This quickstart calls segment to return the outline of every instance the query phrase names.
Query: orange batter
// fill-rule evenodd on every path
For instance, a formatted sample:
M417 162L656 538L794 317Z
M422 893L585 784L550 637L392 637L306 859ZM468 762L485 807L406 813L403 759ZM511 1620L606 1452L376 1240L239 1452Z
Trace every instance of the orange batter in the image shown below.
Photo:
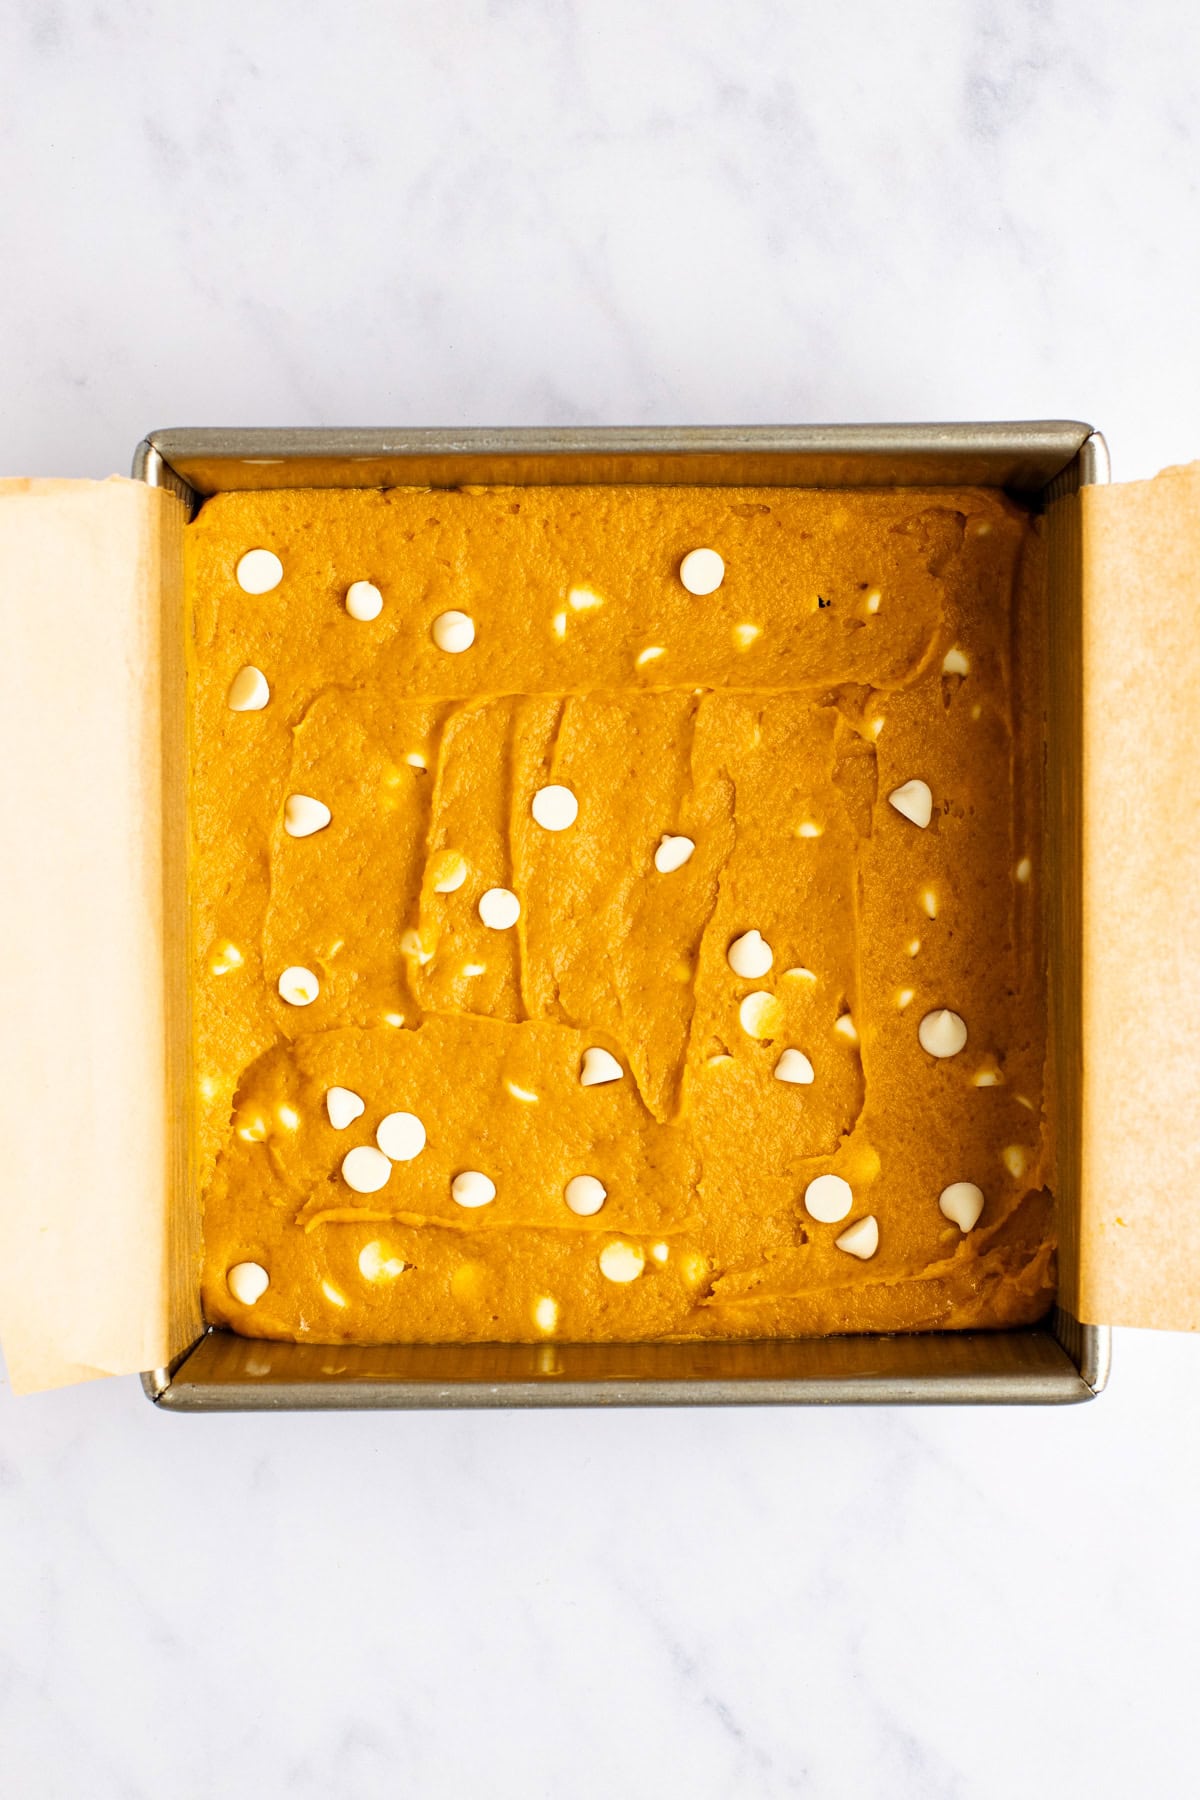
M1043 1113L1045 987L1040 917L1041 545L1027 516L993 492L562 488L454 491L298 491L216 496L189 527L195 1052L207 1318L253 1336L353 1342L763 1336L1028 1323L1053 1303L1051 1157ZM725 578L703 598L683 586L681 559L701 546L720 552ZM566 789L570 821L548 830L533 814L543 788ZM383 605L372 619L346 609L352 583L372 583Z

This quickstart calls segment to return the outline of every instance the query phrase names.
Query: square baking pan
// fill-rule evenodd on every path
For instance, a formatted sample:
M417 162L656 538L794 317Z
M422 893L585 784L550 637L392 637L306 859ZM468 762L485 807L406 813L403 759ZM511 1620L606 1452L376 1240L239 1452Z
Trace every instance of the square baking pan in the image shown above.
M1046 855L1053 1095L1060 1124L1058 1201L1060 1286L1068 1291L1078 1237L1080 1009L1080 888L1076 847L1081 779L1079 685L1081 555L1075 508L1054 503L1109 477L1105 441L1085 423L1048 421L981 424L715 428L386 430L170 430L151 433L135 451L133 476L176 494L191 513L215 492L301 487L354 488L578 484L822 487L989 486L1042 516L1047 540L1050 671L1047 729ZM1019 1330L690 1343L329 1346L264 1341L210 1328L170 1367L143 1374L146 1395L169 1411L702 1404L957 1403L1066 1403L1091 1399L1105 1386L1111 1345L1108 1327L1082 1324L1062 1304L1038 1326ZM186 917L186 895L174 895L177 918Z

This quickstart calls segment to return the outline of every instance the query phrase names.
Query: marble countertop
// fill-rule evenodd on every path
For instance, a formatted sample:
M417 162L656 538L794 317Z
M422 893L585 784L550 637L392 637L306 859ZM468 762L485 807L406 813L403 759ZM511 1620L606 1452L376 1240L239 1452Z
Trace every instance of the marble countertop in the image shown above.
M151 6L140 0L15 0L0 11L0 140L4 161L0 470L19 474L122 472L144 430L174 424L725 422L1074 416L1106 430L1118 479L1198 455L1200 13L1180 0L893 6L609 0ZM163 1418L129 1378L22 1401L0 1392L0 1786L19 1800L207 1800L241 1792L328 1800L788 1796L1009 1800L1015 1794L1178 1797L1196 1792L1200 1343L1121 1331L1110 1390L1095 1406L1064 1410L855 1410Z

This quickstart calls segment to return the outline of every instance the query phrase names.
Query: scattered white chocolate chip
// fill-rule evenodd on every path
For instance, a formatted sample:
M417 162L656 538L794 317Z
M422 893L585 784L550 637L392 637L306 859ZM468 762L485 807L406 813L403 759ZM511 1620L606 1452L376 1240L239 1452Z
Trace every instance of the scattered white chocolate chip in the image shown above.
M401 1257L389 1254L389 1247L379 1240L371 1240L361 1250L357 1259L359 1271L367 1281L374 1282L396 1279L409 1266Z
M870 1258L877 1252L879 1241L879 1229L875 1215L868 1215L856 1222L834 1240L836 1247L864 1261Z
M356 1193L365 1194L377 1192L386 1185L392 1170L391 1161L378 1149L372 1146L356 1146L347 1153L341 1164L341 1174L347 1185Z
M383 608L383 598L379 588L369 581L359 580L350 584L345 597L345 607L349 616L360 622L370 622L378 617Z
M603 601L602 597L589 588L582 586L572 587L568 592L568 603L572 610L577 611L591 610L602 606Z
M750 1037L761 1040L771 1038L780 1028L782 1021L782 1009L774 996L767 992L759 990L748 994L741 1002L739 1008L739 1022L743 1031Z
M284 829L293 838L305 838L320 831L329 825L332 815L328 806L313 797L301 794L291 794L286 798L284 810Z
M304 966L288 966L279 976L277 986L280 997L291 1006L306 1006L315 1000L319 992L318 978Z
M322 1292L327 1300L332 1304L340 1308L346 1307L348 1303L346 1295L326 1278L321 1284Z
M915 996L915 990L908 988L903 988L898 991L897 998L897 1007L902 1011L906 1009Z
M560 610L552 616L552 629L556 638L563 640L566 634L567 616L565 611Z
M1003 1078L999 1070L994 1065L987 1065L980 1068L973 1078L973 1085L980 1088L995 1087L1003 1084Z
M748 621L737 625L733 628L732 635L735 646L740 649L749 648L761 634L761 627Z
M796 966L783 971L784 978L809 981L815 982L817 978L814 972L802 966Z
M581 1066L580 1085L586 1087L604 1084L622 1079L624 1072L620 1063L608 1050L598 1047L589 1047L584 1050Z
M894 809L921 829L925 829L929 825L932 814L932 794L928 784L919 779L912 779L891 792L888 797L889 803Z
M879 610L882 596L880 589L871 589L866 596L866 609L869 614L876 614Z
M906 947L907 953L910 957L914 957L919 953L921 946L921 942L920 938L913 938L908 943Z
M1031 858L1025 857L1018 862L1015 872L1015 877L1018 883L1028 883L1032 872Z
M969 673L969 661L965 654L959 647L955 646L946 652L943 660L942 669L943 674L965 676Z
M1025 1148L1019 1145L1009 1145L1002 1152L1002 1160L1006 1169L1013 1180L1018 1181L1022 1179L1026 1171L1027 1165L1027 1154Z
M475 640L475 627L471 616L457 610L450 610L441 614L432 622L431 633L435 645L444 652L450 654L459 654L469 649Z
M252 595L260 595L272 591L281 581L283 574L283 564L274 552L261 548L256 548L245 553L238 562L236 569L236 579L243 591Z
M551 832L559 832L567 829L575 823L578 813L578 801L571 789L562 785L552 784L541 788L534 795L530 806L534 820L544 829Z
M253 665L245 665L235 676L226 695L229 709L239 712L249 712L263 709L267 706L270 696L269 686L263 673Z
M227 1272L227 1285L235 1300L244 1305L251 1306L257 1302L270 1285L267 1271L256 1262L246 1261L233 1265Z
M366 1103L355 1091L339 1086L334 1086L327 1091L325 1099L327 1113L331 1126L336 1130L343 1130L364 1113Z
M600 1210L607 1196L607 1190L598 1178L586 1174L573 1177L565 1185L564 1198L569 1209L578 1216L592 1216Z
M237 1135L246 1142L263 1142L269 1134L265 1120L260 1116L251 1117L245 1124L239 1125Z
M734 974L744 979L759 979L768 973L773 963L773 951L755 928L734 940L730 945L727 952L728 963Z
M936 918L938 909L936 895L932 889L926 889L921 893L920 902L923 910L931 920Z
M386 1012L382 1015L384 1023L392 1027L403 1027L405 1020L404 1015L396 1012Z
M869 727L873 738L876 739L881 735L885 723L885 719L883 715L876 715L869 723Z
M400 946L402 955L417 962L418 966L422 967L433 960L434 952L427 949L418 929L410 927L401 933Z
M649 646L642 650L635 659L635 666L640 668L664 656L666 650L660 646Z
M461 1172L454 1177L451 1186L452 1197L460 1205L467 1208L477 1208L491 1203L496 1197L495 1183L485 1174L479 1171L469 1170Z
M630 1283L642 1274L645 1264L644 1254L640 1247L615 1239L604 1246L599 1255L599 1266L602 1273L607 1279L615 1283Z
M405 763L410 767L420 772L427 772L427 761L425 755L419 752L410 752L405 755Z
M295 1108L286 1104L280 1104L276 1110L276 1116L281 1126L288 1131L295 1131L300 1125L300 1114Z
M823 826L813 819L806 819L799 824L796 830L796 835L802 839L817 839L823 834Z
M822 1223L837 1223L848 1215L853 1205L853 1194L849 1183L839 1176L832 1174L824 1174L813 1179L807 1186L804 1196L805 1209L812 1218Z
M556 1327L558 1318L558 1305L552 1297L542 1296L537 1299L533 1307L532 1316L537 1329L547 1334L553 1333Z
M487 889L478 902L478 914L484 925L493 930L506 930L515 925L520 915L520 904L516 895L510 890L500 887Z
M984 1194L976 1184L966 1181L960 1181L948 1185L939 1195L939 1207L944 1216L955 1223L964 1234L970 1232L978 1221L984 1207Z
M505 1086L508 1093L514 1098L524 1103L535 1103L539 1102L539 1096L535 1091L527 1089L510 1079L506 1079Z
M807 1056L801 1051L795 1048L788 1048L783 1051L775 1066L774 1073L776 1079L787 1084L800 1085L811 1085L815 1078L813 1066Z
M660 1264L665 1264L669 1257L669 1247L667 1243L660 1241L651 1245L650 1254L653 1260Z
M461 972L464 977L472 978L477 977L486 972L487 964L480 962L467 962L462 965Z
M710 1272L709 1260L697 1252L689 1252L682 1258L682 1269L685 1279L692 1285L697 1285L702 1281L706 1279Z
M834 1031L852 1044L858 1042L858 1033L851 1014L843 1013L835 1020Z
M426 1144L426 1132L422 1121L415 1114L405 1111L396 1111L388 1114L381 1120L376 1130L376 1143L385 1156L392 1162L406 1162L412 1160L421 1153Z
M437 871L432 884L434 893L445 894L457 891L464 883L468 872L465 858L458 851L445 851L437 858L434 865Z
M930 1055L939 1058L949 1058L958 1054L967 1042L967 1027L961 1017L949 1009L941 1009L925 1014L918 1027L918 1036L921 1047Z
M685 836L664 835L654 854L654 863L657 871L664 874L673 872L685 865L694 852L695 846L694 841Z
M215 975L222 975L242 966L244 959L238 947L230 943L226 943L210 962L210 971Z
M686 553L679 566L679 578L686 590L695 596L704 596L715 592L722 584L725 572L725 564L720 554L709 548L699 548Z
M1034 1102L1026 1096L1021 1094L1015 1094L1013 1099L1025 1109L1032 1111L1036 1110Z

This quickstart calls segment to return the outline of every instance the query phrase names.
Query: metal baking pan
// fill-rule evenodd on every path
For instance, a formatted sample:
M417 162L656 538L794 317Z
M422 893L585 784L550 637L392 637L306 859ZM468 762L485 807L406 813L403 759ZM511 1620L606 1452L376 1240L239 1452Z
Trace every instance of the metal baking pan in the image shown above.
M1106 1384L1110 1351L1108 1328L1081 1324L1062 1306L1037 1327L1017 1330L693 1343L332 1346L267 1342L210 1329L172 1367L143 1375L145 1393L162 1409L176 1411L705 1404L956 1403L1066 1403L1092 1399ZM174 491L191 510L217 491L273 488L571 484L742 485L826 487L978 485L1002 488L1021 504L1046 513L1052 657L1069 663L1076 654L1078 555L1070 520L1052 502L1109 477L1105 442L1090 426L1070 420L1021 423L714 428L459 430L168 430L151 433L134 453L133 476ZM1048 879L1055 1058L1060 1130L1060 1271L1069 1273L1077 1198L1072 1073L1078 1066L1079 1006L1076 986L1079 896L1065 847L1051 842L1051 816L1076 821L1079 765L1069 679L1048 720L1049 783L1060 804L1047 812Z

